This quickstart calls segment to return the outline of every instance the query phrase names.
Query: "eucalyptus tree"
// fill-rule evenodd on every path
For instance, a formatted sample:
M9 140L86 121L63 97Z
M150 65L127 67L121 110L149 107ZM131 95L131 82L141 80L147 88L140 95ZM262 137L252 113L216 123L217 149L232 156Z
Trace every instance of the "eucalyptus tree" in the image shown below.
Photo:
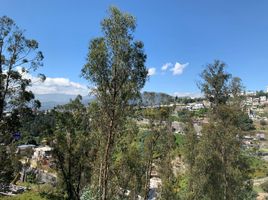
M38 51L38 41L31 39L27 39L22 29L20 29L12 19L6 16L2 16L0 19L0 143L3 144L0 148L5 148L0 151L2 152L6 151L5 154L11 154L10 146L8 149L7 147L12 141L12 133L18 131L23 119L25 119L31 111L30 107L40 107L40 102L34 100L34 95L28 88L31 84L31 80L27 73L31 71L35 71L39 66L42 66L43 55L41 51ZM5 172L10 171L10 166L0 166L1 176L5 176ZM43 81L46 77L40 73L40 77ZM7 174L10 180L15 175ZM5 159L9 159L12 155L8 155Z
M202 80L200 84L199 85L199 89L200 87L202 93L204 94L206 99L211 102L214 107L216 107L221 104L225 104L229 98L230 92L228 85L229 81L231 77L231 74L225 72L226 65L225 63L218 60L215 60L213 64L208 64L207 66L203 71L201 75Z
M193 161L191 185L191 199L216 199L223 200L254 199L249 175L250 169L248 161L242 151L240 139L247 127L245 124L248 120L241 120L241 116L246 116L239 102L239 97L241 89L241 84L239 79L231 79L231 74L226 72L226 65L220 61L216 61L212 64L209 64L202 74L203 81L201 85L201 89L207 99L211 102L212 106L211 112L208 115L209 122L203 125L200 138L195 149L196 151L194 159L190 159L188 162Z
M146 56L143 49L143 43L140 41L134 41L134 33L136 26L136 21L134 17L114 7L109 8L109 16L102 21L101 26L103 36L91 40L89 47L89 52L87 58L87 62L82 70L82 74L92 85L92 93L96 96L100 123L97 130L102 136L102 140L100 144L101 149L100 158L101 156L99 179L99 191L100 199L104 200L113 198L108 194L112 189L112 176L111 169L114 147L124 128L126 119L131 113L133 106L131 102L140 96L140 91L144 86L147 76L147 70L145 66Z
M199 142L197 133L195 129L194 128L194 120L192 115L188 112L187 112L184 119L183 120L185 123L185 131L184 129L185 134L183 146L183 154L185 162L187 165L187 173L186 173L188 181L187 189L187 193L185 199L189 199L189 200L193 199L193 184L195 181L196 176L195 178L194 170L196 159L198 152L197 148L198 146L198 142Z
M149 199L150 191L150 182L151 176L153 171L156 172L163 182L162 186L158 188L159 196L163 199L170 199L176 195L173 184L176 177L173 174L171 161L173 160L172 151L175 147L175 143L174 136L172 132L171 124L171 120L170 116L174 109L170 107L162 107L160 108L148 108L144 110L144 118L148 119L149 123L147 129L143 138L143 156L145 172L144 183L143 196L144 200Z
M68 104L56 107L52 112L55 117L55 122L56 124L54 132L50 139L52 140L51 142L53 149L53 158L55 159L56 167L58 174L58 182L62 183L64 191L67 193L68 200L79 200L81 195L82 190L90 183L91 174L92 170L92 164L95 158L93 150L94 142L91 141L94 139L90 134L90 130L89 113L86 108L81 102L83 97L79 96L75 99L70 101Z
M41 51L38 51L38 42L35 40L26 38L22 29L20 29L12 19L6 16L0 17L0 85L0 119L2 119L4 111L20 105L17 101L25 103L33 99L33 94L25 89L31 84L31 80L23 75L23 73L26 73L32 70L34 71L40 66L42 66L43 55ZM45 77L40 74L43 78Z

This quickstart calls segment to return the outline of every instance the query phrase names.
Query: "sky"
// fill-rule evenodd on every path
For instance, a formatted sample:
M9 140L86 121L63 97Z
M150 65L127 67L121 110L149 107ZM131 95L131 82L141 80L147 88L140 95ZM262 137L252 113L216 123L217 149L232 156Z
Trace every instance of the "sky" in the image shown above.
M207 64L219 59L228 64L227 71L241 78L247 90L266 90L268 82L268 0L204 0L200 1L192 0L123 0L119 1L101 0L47 0L43 1L29 0L0 0L0 16L6 15L14 19L18 26L25 30L25 35L29 38L35 39L39 42L39 46L45 57L44 66L37 71L43 73L48 77L44 84L34 85L34 92L39 93L55 93L86 94L91 84L81 77L81 69L86 62L89 41L96 37L102 36L100 22L106 17L109 6L116 6L123 11L131 14L136 17L137 27L134 35L136 40L140 40L144 42L147 58L146 65L149 71L150 77L143 90L161 92L180 96L201 94L196 84L200 79L200 74Z

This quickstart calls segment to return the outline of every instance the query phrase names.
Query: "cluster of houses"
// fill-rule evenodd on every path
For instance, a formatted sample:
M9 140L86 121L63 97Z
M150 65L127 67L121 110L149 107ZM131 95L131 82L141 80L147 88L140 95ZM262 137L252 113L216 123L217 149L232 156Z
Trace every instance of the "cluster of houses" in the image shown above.
M52 166L53 161L52 158L52 149L51 147L46 145L38 146L30 144L26 145L19 145L17 148L17 154L18 154L23 158L22 161L24 163L26 158L28 162L29 160L30 167L35 168L37 168L39 162L40 164L41 162L42 166L48 166L48 167Z
M17 153L20 157L21 155L21 160L20 160L24 167L23 168L20 174L20 179L22 182L27 180L27 175L29 172L34 173L38 176L39 182L47 182L54 183L56 180L56 175L49 172L54 166L54 162L52 156L52 150L53 150L50 146L44 145L40 146L36 146L31 144L28 145L21 145L17 147Z
M170 107L175 107L175 111L184 110L195 111L201 109L206 108L210 106L209 102L205 101L201 101L203 102L187 103L189 104L174 103L176 104L172 103L167 105L160 105L146 106L140 107L143 108L153 108Z
M250 96L246 96L246 98L244 102L244 105L246 105L248 109L248 114L251 119L256 120L268 120L267 117L261 117L260 114L262 114L266 111L264 111L264 107L268 106L268 98L266 96L254 97Z
M264 105L268 105L268 98L265 96L256 97L252 96L247 96L245 102L245 103L247 106L251 106L256 107Z
M16 185L16 182L20 180L22 182L32 180L34 173L34 178L36 182L41 183L49 183L55 185L57 178L56 174L51 173L46 170L52 167L53 160L52 157L52 148L46 145L41 146L37 146L32 144L28 144L22 145L17 146L17 152L16 150L17 155L21 158L20 161L22 165L21 171L16 176L14 180L10 184L6 184L0 183L0 196L13 196L24 192L29 188L25 187Z
M38 146L32 144L28 144L26 145L19 145L17 148L17 154L21 155L22 156L27 156L31 158L32 160L37 161L41 161L49 159L53 156L51 156L52 149L51 147L46 145Z

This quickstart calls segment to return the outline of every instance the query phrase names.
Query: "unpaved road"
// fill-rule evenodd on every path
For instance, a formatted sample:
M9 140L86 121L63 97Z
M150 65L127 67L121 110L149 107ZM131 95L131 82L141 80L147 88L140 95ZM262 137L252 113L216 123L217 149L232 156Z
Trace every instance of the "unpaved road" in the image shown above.
M265 178L255 179L253 180L253 184L254 186L258 186L267 181L268 181L268 177L263 177ZM265 200L266 198L267 196L268 198L268 193L258 193L258 196L256 200Z
M268 181L268 177L263 177L265 178L255 179L253 180L253 184L254 186L258 186L267 181Z

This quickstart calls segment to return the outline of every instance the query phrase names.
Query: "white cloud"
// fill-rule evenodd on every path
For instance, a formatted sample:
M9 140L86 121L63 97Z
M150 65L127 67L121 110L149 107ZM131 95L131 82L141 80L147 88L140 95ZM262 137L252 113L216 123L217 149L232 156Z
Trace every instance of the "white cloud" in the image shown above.
M156 74L156 68L149 68L148 71L148 76L151 76Z
M190 63L181 64L178 62L176 62L173 68L172 68L169 70L173 72L173 75L178 75L182 74L184 70L189 64Z
M30 73L22 72L22 68L18 67L17 69L22 75L24 77L28 79L31 79L32 83L32 86L28 88L34 93L37 94L63 94L76 95L80 94L80 95L84 96L89 94L89 90L88 87L79 83L75 82L72 81L67 78L59 77L56 78L46 77L46 81L42 82L39 77L31 75Z
M162 71L166 71L168 68L172 66L172 63L167 63L163 65L161 69Z
M200 93L196 92L197 93L191 92L175 92L174 91L173 96L182 97L186 97L197 98L202 97L204 96Z
M69 79L65 78L55 78L47 77L45 81L44 82L38 81L34 82L32 85L31 90L36 94L51 94L55 93L64 94L77 95L79 94L83 96L88 94L89 93L89 89L86 86L76 82L70 81Z

